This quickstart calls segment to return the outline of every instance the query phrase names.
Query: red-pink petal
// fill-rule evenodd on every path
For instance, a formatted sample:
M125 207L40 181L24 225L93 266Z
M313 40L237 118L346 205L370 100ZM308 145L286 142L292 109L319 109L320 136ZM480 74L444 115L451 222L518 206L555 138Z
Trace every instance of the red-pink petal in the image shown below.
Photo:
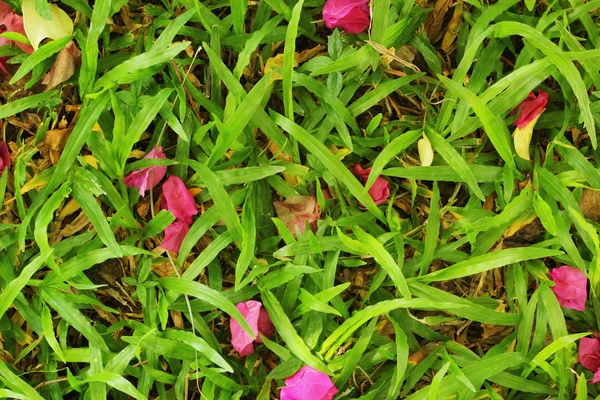
M371 187L368 192L374 201L376 205L384 204L388 199L390 195L389 182L379 176ZM364 170L360 164L355 164L352 170L353 174L359 178L365 184L371 171L370 167L365 169Z
M11 14L6 15L3 21L5 27L7 32L15 32L27 37L25 30L24 31L23 17L13 13L9 13ZM23 43L10 41L19 47L25 52L31 55L34 51L32 46Z
M184 182L178 176L170 176L165 182L162 187L163 191L164 204L164 208L170 211L175 216L177 220L184 220L188 225L192 223L193 219L192 217L198 213L194 199L187 189Z
M167 227L164 232L164 238L161 247L167 250L178 253L181 245L183 241L189 230L189 226L183 221L176 221Z
M145 192L159 184L166 174L167 168L166 166L155 166L134 171L124 178L123 181L128 188L138 188L141 196L144 196ZM162 146L155 146L143 159L158 158L166 159L166 157L162 150Z
M6 143L4 142L0 142L0 176L5 168L9 169L11 164L9 149Z
M580 269L567 266L562 266L549 272L550 278L555 282L555 286L551 288L557 298L560 305L564 307L581 311L585 311L585 305L587 298L587 279L584 273Z
M580 339L579 346L579 350L578 362L585 368L592 371L597 371L600 367L600 338L596 337L588 338L590 337L585 337Z
M281 400L331 400L338 391L328 375L318 371L309 366L303 366L296 374L284 380L286 385L281 391Z
M260 301L250 300L246 302L237 304L236 307L240 312L257 338L254 338L242 328L236 320L232 318L230 320L230 328L232 335L231 342L235 350L243 357L252 354L254 350L253 342L262 343L262 341L258 335L260 333L269 339L274 331L274 327L267 312L263 307Z
M516 127L522 128L544 111L545 107L548 102L548 94L544 91L540 89L536 97L532 91L527 97L527 98L516 107L511 114L519 111L518 117L514 124Z
M10 13L12 13L12 8L5 2L0 0L0 24L2 24L2 20Z

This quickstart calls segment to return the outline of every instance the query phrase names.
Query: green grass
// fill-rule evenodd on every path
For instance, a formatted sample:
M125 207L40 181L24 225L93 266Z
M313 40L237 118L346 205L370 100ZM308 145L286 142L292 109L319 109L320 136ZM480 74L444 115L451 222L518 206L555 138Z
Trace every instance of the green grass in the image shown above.
M284 380L306 364L329 375L339 391L335 399L512 399L597 399L600 393L591 380L593 373L577 363L577 340L600 330L599 201L589 201L590 191L600 189L596 128L600 128L599 1L546 2L503 0L490 4L468 0L452 29L458 31L451 47L442 48L456 4L440 15L435 2L373 0L371 30L355 36L323 26L323 1L103 1L63 0L55 3L76 20L74 38L83 59L72 79L48 92L40 82L70 38L48 41L32 54L2 47L0 54L13 56L0 84L1 139L11 145L12 165L0 180L0 398L53 399L277 399ZM165 166L193 189L199 212L178 254L159 251L163 231L175 218L160 208L160 185L144 198L121 182L128 173L151 166ZM234 305L251 299L263 301L276 331L245 358L231 347L230 318L251 329ZM530 162L515 156L511 111L531 92L548 91L551 100L534 129ZM561 264L586 271L590 291L585 313L559 307L547 271ZM322 210L317 229L295 237L276 216L272 202L299 195L316 196ZM380 175L390 182L391 201L377 206L350 166L373 167L367 187ZM435 150L433 166L420 167L416 143L425 133ZM378 50L409 46L416 58L401 66ZM168 159L139 159L155 145L163 146ZM283 53L283 65L264 75L266 61ZM68 127L63 143L52 149L51 136ZM58 163L52 166L49 150L57 151ZM38 11L47 12L47 1L39 0ZM322 188L333 197L325 201Z

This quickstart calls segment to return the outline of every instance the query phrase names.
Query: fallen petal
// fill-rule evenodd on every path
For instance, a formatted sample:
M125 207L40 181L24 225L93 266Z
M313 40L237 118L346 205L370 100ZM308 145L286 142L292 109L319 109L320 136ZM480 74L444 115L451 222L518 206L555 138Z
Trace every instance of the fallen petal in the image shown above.
M165 249L173 252L178 253L181 245L183 241L189 230L189 226L183 221L176 221L167 227L164 232L164 237L163 242L161 246Z

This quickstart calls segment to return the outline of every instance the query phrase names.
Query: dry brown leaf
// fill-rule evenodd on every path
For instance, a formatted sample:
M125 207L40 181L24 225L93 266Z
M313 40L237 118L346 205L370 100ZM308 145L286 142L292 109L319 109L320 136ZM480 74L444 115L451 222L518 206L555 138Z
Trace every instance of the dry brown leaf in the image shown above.
M59 84L64 82L71 78L81 63L81 52L76 45L74 41L70 41L65 48L60 51L54 64L48 73L47 73L42 82L49 89L53 88Z
M584 217L596 222L600 221L600 193L594 190L588 189L583 189L583 192L579 202L579 206L582 213Z
M434 43L440 40L441 36L442 27L446 13L447 13L452 3L452 0L436 0L435 3L433 12L431 12L425 24L425 30L430 41Z
M454 13L452 19L448 25L446 32L443 37L441 47L443 51L448 52L451 48L459 34L460 28L462 21L461 17L462 15L462 3L458 3L454 9Z

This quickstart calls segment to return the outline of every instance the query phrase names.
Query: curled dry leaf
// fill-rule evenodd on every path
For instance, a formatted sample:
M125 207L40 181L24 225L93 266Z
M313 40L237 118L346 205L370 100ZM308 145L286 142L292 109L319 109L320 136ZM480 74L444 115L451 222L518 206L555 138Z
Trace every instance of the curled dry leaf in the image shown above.
M321 214L320 209L315 197L309 196L293 196L283 201L277 201L273 203L278 217L287 227L294 237L296 237L296 227L298 228L301 234L303 235L307 221L312 231L316 231L317 225L317 221Z
M70 41L65 48L60 51L54 64L48 73L47 73L42 82L49 89L53 88L59 84L66 81L74 75L76 68L81 64L81 52L73 41Z
M422 166L428 166L432 165L434 152L431 144L428 138L423 134L423 138L418 141L418 151L420 160Z
M46 38L50 38L56 40L69 36L73 33L74 27L73 22L64 10L53 4L49 4L52 20L46 20L35 10L35 0L24 0L22 5L24 28L32 47L37 50L42 40Z
M283 76L278 72L273 69L274 67L278 69L283 70L284 58L284 54L282 53L270 58L269 58L265 64L264 68L264 72L265 76L268 72L272 71L270 80L270 84L277 80L282 80ZM298 67L297 53L293 53L295 54L294 61L294 67Z

